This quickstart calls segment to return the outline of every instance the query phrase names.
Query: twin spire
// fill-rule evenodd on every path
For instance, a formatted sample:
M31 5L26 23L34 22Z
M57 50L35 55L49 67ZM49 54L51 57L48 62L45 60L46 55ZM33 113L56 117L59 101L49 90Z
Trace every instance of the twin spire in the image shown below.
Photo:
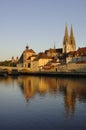
M70 33L70 37L68 33L68 28L67 23L65 27L65 32L63 42L63 53L67 53L71 51L75 51L76 49L76 45L73 31L72 24L71 26Z
M68 28L67 23L65 27L65 32L63 42L63 53L67 53L72 51L76 51L76 45L73 31L72 24L71 26L70 33L70 37L68 33ZM27 42L26 50L30 49L29 48L28 44ZM54 50L56 47L55 46L55 42L54 45Z
M66 23L65 32L65 37L68 38L69 37L68 32L68 27ZM70 36L70 37L74 37L72 25L71 24Z
M70 36L70 37L74 37L72 25L71 24Z
M68 28L66 23L65 32L65 37L68 37Z

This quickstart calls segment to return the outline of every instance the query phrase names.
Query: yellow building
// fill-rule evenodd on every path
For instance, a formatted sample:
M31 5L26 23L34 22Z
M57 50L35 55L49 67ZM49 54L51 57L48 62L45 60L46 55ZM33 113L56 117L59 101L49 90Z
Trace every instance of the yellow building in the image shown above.
M50 60L51 62L52 58L47 56L45 53L39 53L37 56L32 62L31 66L31 70L36 71L38 71L42 69L44 65L46 65Z
M30 67L30 62L29 57L33 56L31 55L36 55L35 50L34 52L31 48L30 50L28 45L27 45L25 50L23 52L18 62L17 66L28 68Z
M54 57L57 56L57 52L55 48L50 48L50 49L45 51L45 54L50 57Z

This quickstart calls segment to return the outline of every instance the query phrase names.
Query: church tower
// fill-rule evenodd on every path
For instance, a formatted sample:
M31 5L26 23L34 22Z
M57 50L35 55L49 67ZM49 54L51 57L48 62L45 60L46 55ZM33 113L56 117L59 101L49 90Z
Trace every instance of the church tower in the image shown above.
M70 51L75 51L76 49L76 45L74 36L73 31L72 25L71 24L70 36L70 47L71 45Z
M63 53L67 53L73 51L77 50L76 49L76 45L74 36L73 31L72 25L71 24L70 37L68 34L68 28L66 24L65 31L63 42Z
M69 43L69 39L68 30L67 23L65 27L65 32L63 42L63 53L66 53L68 48L67 48Z

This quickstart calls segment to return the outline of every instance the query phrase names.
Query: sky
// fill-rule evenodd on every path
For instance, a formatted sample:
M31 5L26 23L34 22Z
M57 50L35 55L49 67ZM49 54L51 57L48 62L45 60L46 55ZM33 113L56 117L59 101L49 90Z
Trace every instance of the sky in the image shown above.
M37 53L42 52L48 49L53 48L55 43L56 48L62 48L63 37L64 37L65 26L67 23L69 33L70 35L70 28L72 24L73 28L73 29L76 42L76 47L86 47L86 0L0 0L0 61L2 60L6 60L11 59L12 56L16 57L20 57L26 46L28 44L30 49L32 49Z

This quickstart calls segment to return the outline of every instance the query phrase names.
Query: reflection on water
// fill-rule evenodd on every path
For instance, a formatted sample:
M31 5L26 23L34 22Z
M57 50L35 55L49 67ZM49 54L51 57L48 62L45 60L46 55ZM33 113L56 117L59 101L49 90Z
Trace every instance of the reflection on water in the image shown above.
M30 100L30 98L31 98L38 93L43 96L44 95L45 97L45 94L50 93L50 94L57 95L58 93L62 93L63 95L64 104L67 116L70 112L71 111L73 115L75 113L76 105L76 101L78 98L78 101L86 102L86 83L85 79L63 79L55 78L39 77L41 78L37 77L21 77L23 78L18 78L18 82L21 89L26 99L26 101Z
M29 77L23 76L25 77L17 77L17 82L27 102L38 93L39 94L41 95L39 96L46 96L44 95L48 93L50 94L57 95L58 93L63 95L64 104L67 115L72 111L73 115L74 114L76 107L76 100L84 102L86 102L86 83L85 79L64 79L43 77L33 77L27 76ZM10 77L5 79L0 79L0 82L4 82L5 85L10 84L12 82L13 84L16 78L15 79Z
M66 114L64 116L68 118L70 114L74 117L76 112L77 112L77 104L82 103L86 104L86 80L84 79L67 79L51 77L37 77L27 76L24 76L20 77L16 77L14 78L10 77L4 78L0 78L0 90L4 83L4 87L8 88L7 87L7 86L9 87L10 83L13 87L17 86L21 91L21 92L25 99L28 104L30 100L34 100L37 94L40 97L47 97L48 94L51 101L52 100L51 97L53 96L57 98L58 99L62 98L63 102L63 108ZM62 107L62 104L59 105ZM59 101L60 103L60 100Z

